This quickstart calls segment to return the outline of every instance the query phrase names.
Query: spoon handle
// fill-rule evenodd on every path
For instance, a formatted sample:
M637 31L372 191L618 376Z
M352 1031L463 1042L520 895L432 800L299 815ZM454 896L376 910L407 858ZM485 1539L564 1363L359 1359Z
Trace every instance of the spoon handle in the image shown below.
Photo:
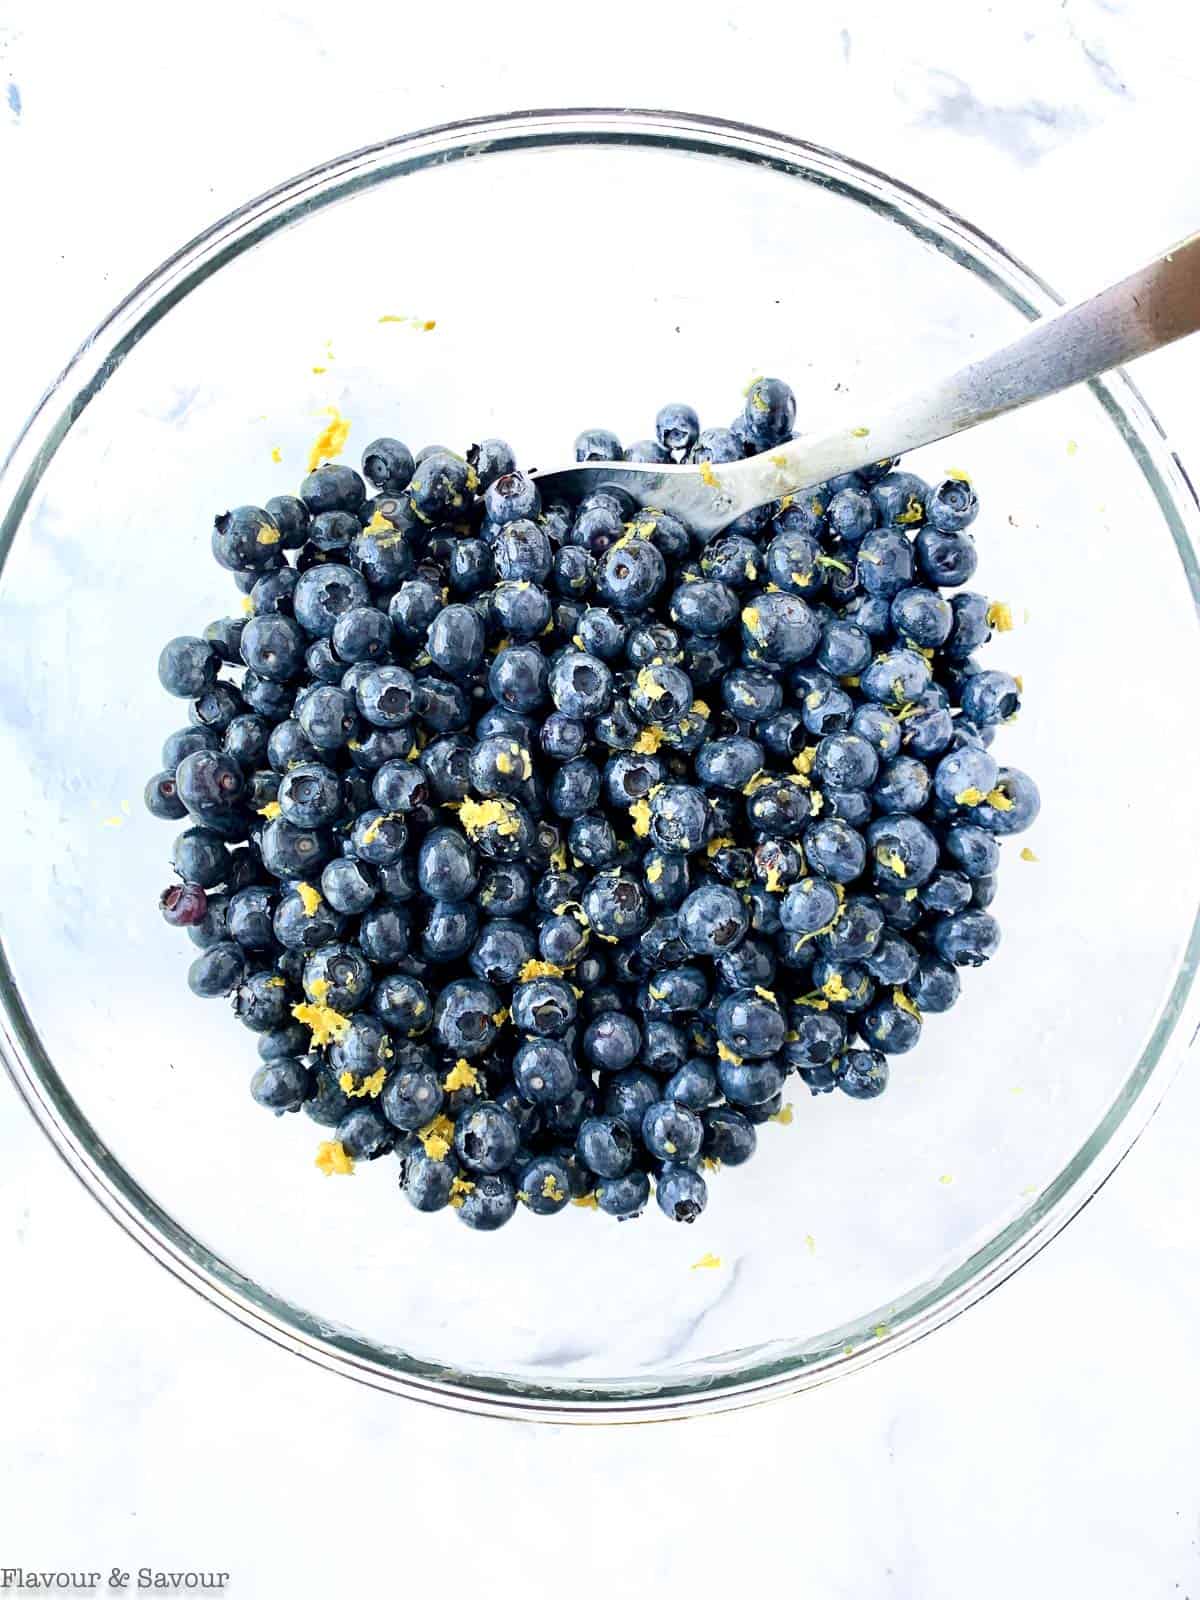
M939 440L1091 378L1200 329L1200 236L1199 232L1119 282L1031 326L1020 338L875 416L864 415L860 426L814 440L796 439L764 459L774 464L779 480L788 479L788 490L799 490L823 479Z

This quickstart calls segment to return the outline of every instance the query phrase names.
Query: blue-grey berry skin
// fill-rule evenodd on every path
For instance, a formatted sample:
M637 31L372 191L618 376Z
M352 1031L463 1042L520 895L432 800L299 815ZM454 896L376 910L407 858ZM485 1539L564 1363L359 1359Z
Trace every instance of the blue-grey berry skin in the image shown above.
M515 1185L506 1173L480 1175L469 1181L470 1185L461 1195L461 1203L455 1208L459 1221L473 1230L484 1232L495 1231L511 1220L517 1205ZM456 1197L451 1196L452 1205Z
M707 1204L707 1186L703 1177L686 1166L668 1165L661 1170L656 1191L656 1197L659 1208L670 1220L691 1224L702 1214Z

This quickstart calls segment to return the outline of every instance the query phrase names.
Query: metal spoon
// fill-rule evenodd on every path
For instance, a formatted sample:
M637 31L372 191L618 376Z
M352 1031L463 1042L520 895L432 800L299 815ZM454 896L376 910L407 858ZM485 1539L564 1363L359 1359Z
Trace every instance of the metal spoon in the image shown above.
M900 403L867 410L856 425L816 437L805 436L741 461L705 467L598 461L535 474L544 500L560 492L579 497L607 483L619 484L641 504L676 513L697 532L713 534L749 510L848 472L939 440L1101 374L1200 328L1200 236L1199 232L1122 281L1037 323L1018 339Z

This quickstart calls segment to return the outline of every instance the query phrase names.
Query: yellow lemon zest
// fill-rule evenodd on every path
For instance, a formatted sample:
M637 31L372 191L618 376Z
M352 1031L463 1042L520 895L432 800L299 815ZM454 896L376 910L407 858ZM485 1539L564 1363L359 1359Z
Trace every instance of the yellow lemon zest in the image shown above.
M341 454L345 446L351 427L350 421L342 417L336 407L327 407L324 412L331 419L318 437L309 454L307 471L311 473L316 470L322 461L328 460Z
M925 513L921 502L916 496L910 495L905 510L897 515L895 520L898 524L911 525L921 522Z
M273 820L281 815L281 807L278 801L270 801L264 806L258 809L258 814L270 820Z
M336 1141L323 1141L319 1144L314 1164L327 1176L335 1174L350 1175L354 1173L354 1163L345 1150L341 1142Z
M1011 607L1006 603L997 601L989 605L986 614L987 623L998 632L1004 632L1011 631L1014 625Z
M444 1091L448 1093L467 1088L478 1090L481 1086L477 1071L465 1058L459 1058L443 1080L442 1086Z
M649 834L650 818L650 811L649 802L645 797L629 806L628 810L633 821L634 831L638 837L645 837Z
M888 868L898 877L903 878L907 876L907 868L903 860L895 850L890 850L884 846L876 848L876 859L882 865Z
M518 974L518 983L529 982L542 977L561 977L565 975L563 968L552 962L532 958L523 965Z
M293 1006L290 1011L296 1021L309 1028L313 1047L320 1047L345 1038L350 1028L350 1019L323 1003L300 1003Z
M338 1080L339 1086L346 1095L352 1098L378 1097L386 1080L386 1068L380 1067L375 1073L363 1078L360 1084L356 1087L353 1073L348 1071L342 1073Z
M452 1181L449 1198L449 1204L455 1209L461 1208L467 1195L474 1192L476 1187L475 1183L460 1176L455 1176Z
M650 883L656 883L662 878L664 870L663 864L661 860L655 860L646 868L645 875L646 881Z
M986 794L975 786L971 786L954 795L955 803L962 806L973 807L980 805L987 798Z
M296 890L302 902L306 916L311 918L322 903L322 898L319 892L311 885L306 882L301 882L296 885Z
M383 515L382 511L376 508L370 520L363 530L364 534L371 535L391 533L395 531L395 525Z
M909 1014L919 1021L922 1020L922 1014L919 1009L902 988L893 988L893 1001L897 1008Z
M576 1206L584 1208L599 1209L598 1200L594 1191L592 1193L573 1199L572 1204Z
M1014 802L998 787L990 791L986 798L989 804L996 810L1007 811L1013 809Z
M721 1041L717 1041L717 1054L719 1058L728 1062L734 1065L739 1065L743 1063L743 1058L735 1053Z
M663 739L663 729L657 725L652 725L642 730L632 747L633 753L646 754L652 754L657 751Z
M820 990L830 1001L842 1002L853 997L845 983L840 973L834 971L825 981Z
M462 801L458 817L470 837L475 838L488 827L494 824L497 832L502 835L511 835L519 832L520 824L512 802L500 799L487 799L479 803L468 797Z
M785 1126L791 1125L794 1119L793 1109L792 1105L788 1103L772 1114L769 1120Z
M449 1153L453 1137L454 1126L450 1118L443 1114L439 1114L418 1131L418 1136L428 1156L433 1160L441 1162Z
M705 461L701 466L700 473L701 481L708 487L714 489L720 489L720 480L713 470L711 462Z
M1025 861L1036 863L1039 859L1031 848L1027 846L1021 849L1020 854L1020 858Z
M709 859L713 858L724 848L734 846L735 842L731 836L718 836L710 841L706 846L706 853Z
M721 1258L711 1252L707 1252L696 1261L691 1264L691 1270L720 1268L722 1264Z
M551 1172L543 1177L541 1191L543 1198L557 1202L565 1201L567 1196Z

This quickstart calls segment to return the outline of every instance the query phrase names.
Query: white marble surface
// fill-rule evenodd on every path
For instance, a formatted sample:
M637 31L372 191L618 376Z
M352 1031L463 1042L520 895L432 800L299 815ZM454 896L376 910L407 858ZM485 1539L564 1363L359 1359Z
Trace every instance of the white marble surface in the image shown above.
M845 1383L742 1415L653 1429L571 1430L472 1421L396 1403L317 1371L262 1343L188 1294L123 1237L69 1177L6 1086L0 1084L0 1358L5 1380L0 1452L0 1567L225 1569L239 1597L473 1590L503 1599L558 1583L580 1597L642 1595L667 1578L699 1595L772 1589L832 1597L1070 1595L1131 1600L1200 1596L1200 1439L1194 1424L1200 1296L1200 1193L1195 1156L1200 1090L1192 1063L1131 1157L1068 1231L1007 1287L923 1344ZM1069 293L1197 225L1197 29L1175 0L1061 0L770 7L604 5L583 16L522 1L421 10L343 0L337 7L38 4L11 0L0 18L0 196L4 205L2 438L10 437L35 393L120 293L183 238L248 195L330 154L412 127L483 111L556 103L669 105L762 123L846 149L934 192L995 233ZM1183 347L1145 364L1140 379L1187 460L1200 463L1196 349Z

